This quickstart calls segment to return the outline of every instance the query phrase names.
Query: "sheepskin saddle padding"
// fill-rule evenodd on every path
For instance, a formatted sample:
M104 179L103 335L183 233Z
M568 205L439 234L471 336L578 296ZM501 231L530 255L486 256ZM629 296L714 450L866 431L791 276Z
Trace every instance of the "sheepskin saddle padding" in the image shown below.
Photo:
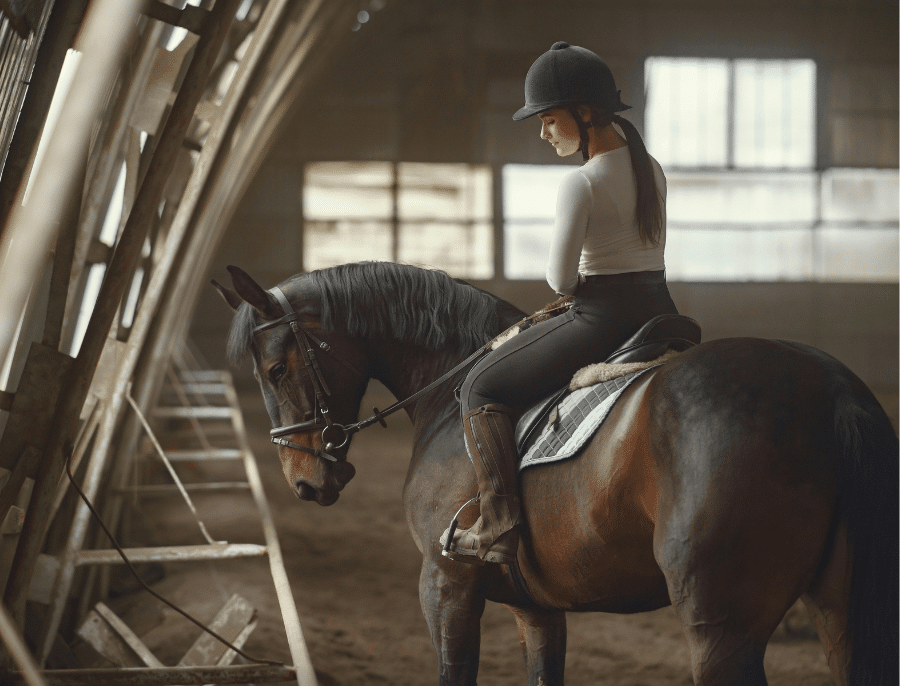
M586 366L575 373L569 385L569 390L573 391L636 372L664 364L681 353L670 349L656 359L651 361L614 364L598 363Z

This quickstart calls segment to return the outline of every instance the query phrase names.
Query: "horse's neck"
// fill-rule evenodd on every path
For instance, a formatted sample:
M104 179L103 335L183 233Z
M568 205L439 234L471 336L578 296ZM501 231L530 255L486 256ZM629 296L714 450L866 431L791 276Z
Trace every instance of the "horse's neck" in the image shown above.
M370 345L373 358L373 377L385 385L398 400L403 400L417 392L448 371L462 359L458 353L451 353L444 351L430 351L419 347L399 344L395 341L387 341ZM424 405L430 405L432 398L425 397L404 407L414 422L418 408ZM440 394L443 389L437 389L428 396ZM448 380L447 384L459 381L455 376L454 380Z

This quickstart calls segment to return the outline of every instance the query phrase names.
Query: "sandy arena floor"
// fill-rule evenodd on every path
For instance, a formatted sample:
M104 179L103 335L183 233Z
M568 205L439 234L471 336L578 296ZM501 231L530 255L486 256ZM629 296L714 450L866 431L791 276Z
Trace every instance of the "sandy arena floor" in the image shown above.
M410 446L410 424L403 413L391 417L388 430L373 428L357 436L349 455L358 472L334 506L327 508L297 500L285 485L273 446L267 441L268 422L257 390L241 394L247 424L276 522L306 639L321 686L385 684L415 686L437 683L437 662L417 597L420 556L407 530L401 499ZM692 683L685 638L671 608L635 615L568 615L567 683L642 686ZM203 620L209 620L233 593L240 593L257 607L261 622L245 648L252 655L289 661L289 653L266 560L241 560L166 566L164 578L153 587ZM792 619L793 633L781 627L767 649L766 669L770 685L819 686L832 683L818 639L811 638L804 610ZM109 602L165 664L175 664L197 636L198 629L145 594L134 592ZM483 619L480 684L501 686L524 683L524 668L513 619L504 607L489 604ZM203 542L181 501L147 500L133 517L135 536L129 545ZM234 542L264 542L249 494L196 497L197 506L213 537ZM390 404L383 396L365 399L363 407ZM186 470L184 480L211 479L213 473L201 474ZM215 480L239 476L216 470Z

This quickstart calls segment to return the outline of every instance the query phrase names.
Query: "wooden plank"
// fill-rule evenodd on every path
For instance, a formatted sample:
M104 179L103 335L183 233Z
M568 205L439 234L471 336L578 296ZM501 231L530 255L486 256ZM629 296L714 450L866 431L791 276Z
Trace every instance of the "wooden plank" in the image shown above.
M260 619L254 618L240 633L231 643L237 648L242 649L249 637L258 625ZM237 655L235 651L229 648L224 653L217 662L217 666L226 666L231 664Z
M143 662L126 643L95 610L91 610L87 615L84 621L77 631L77 635L87 643L99 654L114 664L121 667L140 667L145 666Z
M21 532L25 516L25 510L16 506L11 506L2 522L0 525L0 534L5 535L15 535Z
M18 666L22 670L21 677L28 686L45 686L46 682L39 671L39 667L24 639L20 634L11 617L2 603L0 603L0 639L8 652L7 661Z
M230 642L234 641L242 632L252 620L255 614L255 608L246 600L237 594L234 594L211 622L208 627ZM195 666L212 665L217 663L229 649L221 642L208 633L203 632L179 662L178 666L188 667Z
M129 627L113 612L103 602L98 602L94 609L140 658L145 665L149 667L164 667L163 663L155 656Z
M49 604L52 594L59 572L59 559L55 556L48 555L43 553L38 555L35 566L33 575L30 581L28 593L28 600L44 604Z
M221 439L225 442L232 438L234 434L230 419L231 417L214 422L205 422L204 427L204 433L208 439L216 438ZM164 433L166 440L176 441L177 440L183 441L197 438L195 430L192 427L188 428L183 428L167 429ZM147 439L143 444L142 449L148 452L150 443Z
M226 406L199 406L197 407L158 407L153 410L152 415L158 418L212 418L227 419L231 417L233 412L231 408Z
M53 411L62 391L64 380L74 364L73 358L38 342L33 342L30 347L13 401L9 416L0 441L0 467L14 469L24 449L30 446L37 451L38 461L25 466L27 476L34 478L42 457L42 439L46 438L48 429L52 424Z
M9 505L10 502L17 502L21 509L25 509L31 494L34 481L25 477L25 464L26 458L24 454L21 459L21 466L17 466L13 472L9 472L3 477L7 480L4 486L4 490L0 490L0 513L6 506L8 511L17 506ZM21 528L18 533L0 536L0 588L5 587L8 576L20 539ZM26 451L34 451L34 448L27 448ZM4 479L0 479L1 484Z
M185 489L190 492L201 493L216 493L238 491L246 491L250 489L249 482L207 482L205 483L193 483L183 484ZM167 484L147 485L113 490L118 495L134 495L145 496L179 494L177 486Z
M243 458L243 451L239 449L224 448L214 449L208 450L204 449L186 450L176 450L166 451L166 455L169 460L173 462L184 461L227 460L234 460Z
M179 374L184 381L191 382L217 382L221 383L224 378L230 374L225 370L184 370Z
M265 683L276 682L297 682L294 669L281 665L259 664L220 667L216 666L149 668L115 668L47 670L40 673L49 686L152 686L163 686L176 683L188 685ZM5 672L4 686L30 686L23 674L16 672Z
M182 384L183 390L187 393L201 395L224 395L226 388L226 384L219 382L186 382Z
M181 562L220 559L229 559L264 556L267 552L266 546L254 544L236 544L219 543L211 545L173 546L123 549L131 563L158 561L163 562ZM83 550L78 552L76 565L116 564L124 563L116 550L100 550Z
M181 70L182 63L187 55L197 42L196 36L186 36L174 50L170 51L158 46L153 67L144 88L144 92L131 116L131 126L152 135L156 134L166 107L170 104L174 83Z

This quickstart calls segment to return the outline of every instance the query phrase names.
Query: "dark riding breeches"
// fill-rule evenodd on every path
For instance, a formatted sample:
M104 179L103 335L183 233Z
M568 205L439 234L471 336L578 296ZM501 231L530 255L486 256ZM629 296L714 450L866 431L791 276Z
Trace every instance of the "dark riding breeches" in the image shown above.
M565 313L526 329L486 356L473 367L462 386L460 396L463 415L474 408L494 403L505 405L512 409L516 419L531 403L568 384L577 369L604 360L651 318L661 314L678 314L665 282L664 271L589 277L577 290L573 307Z

